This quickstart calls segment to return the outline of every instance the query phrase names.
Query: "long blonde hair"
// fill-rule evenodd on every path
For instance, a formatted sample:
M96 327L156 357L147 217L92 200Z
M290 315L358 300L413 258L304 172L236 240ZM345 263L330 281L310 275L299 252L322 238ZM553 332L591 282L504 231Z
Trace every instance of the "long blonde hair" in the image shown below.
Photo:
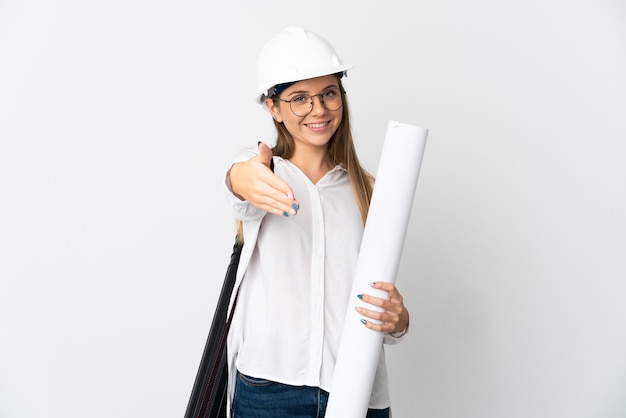
M353 140L350 122L350 115L348 101L340 79L337 77L343 100L342 113L342 121L334 134L329 141L328 154L333 164L343 166L346 170L351 183L364 225L366 220L372 195L374 178L361 165L357 155ZM273 120L277 133L276 145L272 149L273 155L288 159L293 155L295 147L293 138L283 123ZM237 238L243 242L243 232L242 223L238 222ZM273 97L276 102L278 97Z

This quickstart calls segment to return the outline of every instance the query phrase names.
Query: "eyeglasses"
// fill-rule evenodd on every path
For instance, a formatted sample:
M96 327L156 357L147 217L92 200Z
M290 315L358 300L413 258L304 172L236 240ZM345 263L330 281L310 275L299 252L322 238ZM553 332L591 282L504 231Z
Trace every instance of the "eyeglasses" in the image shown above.
M321 102L326 109L330 111L334 111L340 109L343 104L342 99L343 91L338 88L331 88L319 94L314 95L302 94L295 96L290 100L286 100L276 97L276 99L289 104L292 111L296 116L303 117L308 115L313 109L313 98L319 96Z

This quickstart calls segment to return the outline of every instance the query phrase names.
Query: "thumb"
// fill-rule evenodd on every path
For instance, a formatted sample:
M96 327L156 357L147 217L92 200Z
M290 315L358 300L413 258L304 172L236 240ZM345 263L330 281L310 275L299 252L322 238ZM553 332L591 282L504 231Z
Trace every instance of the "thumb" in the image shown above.
M271 161L273 155L271 150L268 145L260 141L259 140L258 145L258 146L260 154L259 155L260 161L264 163L265 165L270 166Z

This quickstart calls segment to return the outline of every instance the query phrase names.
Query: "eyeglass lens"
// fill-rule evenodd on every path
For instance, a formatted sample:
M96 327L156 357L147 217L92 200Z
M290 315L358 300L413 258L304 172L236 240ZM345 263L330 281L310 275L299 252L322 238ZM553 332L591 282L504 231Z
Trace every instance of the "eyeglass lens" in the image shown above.
M292 98L289 102L292 112L297 116L306 116L313 110L313 101L315 96L319 96L320 100L327 110L332 111L338 110L342 105L342 96L339 89L329 89L322 93L315 95L309 95L303 94Z

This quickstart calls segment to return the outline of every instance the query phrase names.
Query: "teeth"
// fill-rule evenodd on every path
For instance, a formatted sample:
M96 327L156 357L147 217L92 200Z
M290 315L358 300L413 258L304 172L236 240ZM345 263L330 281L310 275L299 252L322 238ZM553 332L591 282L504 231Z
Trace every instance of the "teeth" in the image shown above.
M322 123L308 124L309 127L314 128L320 128L326 125L327 123L328 122L324 122Z

